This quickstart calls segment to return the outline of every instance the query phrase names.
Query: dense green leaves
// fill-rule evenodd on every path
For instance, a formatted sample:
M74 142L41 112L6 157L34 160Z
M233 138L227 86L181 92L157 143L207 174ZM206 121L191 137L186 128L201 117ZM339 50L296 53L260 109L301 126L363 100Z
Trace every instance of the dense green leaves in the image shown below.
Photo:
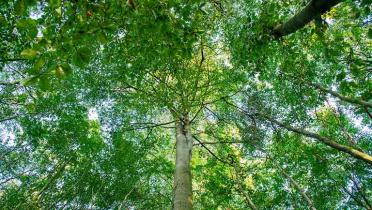
M74 55L73 54L72 60L73 64L77 66L82 68L83 67L88 63L89 63L90 59L91 53L90 49L85 47L83 47L78 49L77 49Z
M372 201L371 165L327 145L323 142L288 127L304 130L367 154L371 154L371 89L371 56L370 1L344 1L300 30L278 40L271 35L273 27L291 17L305 5L306 1L256 1L252 0L224 1L137 0L134 7L124 1L48 1L14 0L0 3L0 209L168 209L172 207L175 148L175 126L188 115L194 140L191 163L193 182L193 201L195 209L251 209L250 199L258 209L308 209L310 205L303 194L310 199L316 209L370 209Z

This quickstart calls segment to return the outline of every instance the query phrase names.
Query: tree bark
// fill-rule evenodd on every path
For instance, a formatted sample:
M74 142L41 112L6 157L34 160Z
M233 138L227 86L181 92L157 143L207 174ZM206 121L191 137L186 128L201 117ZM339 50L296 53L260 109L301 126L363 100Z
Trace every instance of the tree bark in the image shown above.
M321 15L328 11L342 1L340 0L311 0L305 7L305 8L291 18L289 20L282 24L277 25L274 29L273 33L276 38L280 38L280 37L288 35L300 29L310 22L316 17Z
M191 168L190 164L193 144L192 141L192 137L190 127L190 123L187 117L183 117L185 118L180 122L178 124L176 128L176 165L173 190L174 190L173 199L173 210L190 210L193 208L192 203L192 185Z
M318 140L323 143L329 146L342 152L347 153L356 158L362 160L371 165L372 165L372 156L348 146L340 144L326 137L321 136L315 133L312 133L305 130L292 127L276 120L266 115L262 114L258 114L258 115L263 117L273 123L281 127L293 132L312 138Z

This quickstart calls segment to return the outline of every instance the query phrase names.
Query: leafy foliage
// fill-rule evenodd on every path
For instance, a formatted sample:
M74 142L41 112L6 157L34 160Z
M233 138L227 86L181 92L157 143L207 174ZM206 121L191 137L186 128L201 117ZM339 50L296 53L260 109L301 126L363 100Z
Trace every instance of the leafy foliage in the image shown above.
M258 209L308 209L310 205L303 194L309 198L316 209L370 209L372 201L371 165L325 144L314 136L304 135L304 130L367 154L371 154L371 54L370 1L345 1L297 32L277 40L271 33L273 26L286 20L305 5L306 1L200 0L189 1L171 0L137 0L134 6L122 0L108 1L49 1L15 0L0 3L0 209L170 209L172 200L175 148L175 125L186 114L191 121L192 133L195 139L191 162L193 177L193 201L195 209L253 209L250 198Z

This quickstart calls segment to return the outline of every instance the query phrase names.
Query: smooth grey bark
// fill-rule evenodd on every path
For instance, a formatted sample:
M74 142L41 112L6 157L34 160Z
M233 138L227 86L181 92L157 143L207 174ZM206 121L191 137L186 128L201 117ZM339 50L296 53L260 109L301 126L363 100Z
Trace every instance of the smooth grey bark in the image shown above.
M311 0L301 11L285 22L274 27L273 33L276 38L280 38L280 37L288 35L300 29L310 22L316 17L321 15L328 11L342 1L340 0Z
M185 117L177 124L176 131L176 166L174 180L173 193L173 210L190 210L193 208L192 203L192 185L191 168L190 164L192 152L192 145L193 147L190 123L187 117Z

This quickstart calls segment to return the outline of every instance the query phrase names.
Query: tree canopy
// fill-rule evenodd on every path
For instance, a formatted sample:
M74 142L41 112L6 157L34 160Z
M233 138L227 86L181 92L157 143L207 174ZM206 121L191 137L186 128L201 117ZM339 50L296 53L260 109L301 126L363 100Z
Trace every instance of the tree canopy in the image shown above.
M13 0L0 2L0 209L173 209L178 210L201 209L372 209L372 123L372 53L371 0L287 0L283 1L235 0L158 0L51 0L47 1L25 0Z

